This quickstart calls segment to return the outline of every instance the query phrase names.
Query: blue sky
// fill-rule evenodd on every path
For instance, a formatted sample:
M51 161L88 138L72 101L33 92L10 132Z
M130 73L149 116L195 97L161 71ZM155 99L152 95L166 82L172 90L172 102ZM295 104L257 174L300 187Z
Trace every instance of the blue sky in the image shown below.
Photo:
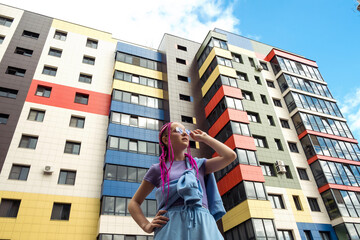
M217 28L237 33L250 38L303 56L316 61L322 74L339 106L347 119L350 127L356 138L360 140L360 78L357 72L360 68L358 58L360 54L360 12L356 11L357 2L353 0L274 0L270 1L260 0L166 0L151 1L147 0L120 1L116 0L105 0L106 4L90 4L88 0L72 0L52 1L50 5L48 0L0 0L1 3L90 27L112 33L113 37L151 47L157 48L164 33L168 33L193 40L198 42L202 42L208 31Z

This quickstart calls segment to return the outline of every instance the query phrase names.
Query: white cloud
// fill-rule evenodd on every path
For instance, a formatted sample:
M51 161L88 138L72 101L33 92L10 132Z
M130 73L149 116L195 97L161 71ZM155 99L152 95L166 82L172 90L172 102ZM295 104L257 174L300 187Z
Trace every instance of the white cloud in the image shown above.
M19 0L1 0L2 3L37 13L101 30L112 33L115 38L157 48L164 33L168 33L195 41L202 42L209 30L213 30L215 27L240 34L236 27L239 23L233 12L234 3L225 3L225 0L159 0L155 1L143 0L126 1L106 0L99 2L94 2L82 0L69 0L55 1L35 0L31 1Z
M355 137L356 138L360 137L360 87L353 92L344 96L343 100L339 101L338 102L339 106L341 109L341 111L345 116L348 121L348 124Z

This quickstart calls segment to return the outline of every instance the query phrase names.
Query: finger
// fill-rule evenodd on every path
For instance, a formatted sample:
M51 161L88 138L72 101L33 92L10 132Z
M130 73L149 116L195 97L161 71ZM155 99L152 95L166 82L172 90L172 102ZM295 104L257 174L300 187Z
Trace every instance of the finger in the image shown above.
M159 216L154 218L155 219L156 219L168 221L170 219L164 216Z
M156 220L151 223L156 224L158 224L165 225L167 222L168 221Z
M159 210L156 215L157 216L159 216L164 214L168 211L164 210Z

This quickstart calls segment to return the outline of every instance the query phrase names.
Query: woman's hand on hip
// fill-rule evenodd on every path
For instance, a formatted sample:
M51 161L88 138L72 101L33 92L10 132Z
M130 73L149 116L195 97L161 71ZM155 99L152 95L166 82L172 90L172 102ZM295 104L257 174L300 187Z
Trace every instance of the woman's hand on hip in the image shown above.
M169 220L169 218L161 215L165 214L167 211L165 210L159 210L152 221L147 224L143 227L143 230L147 233L152 233L154 230L154 228L160 228L164 226Z

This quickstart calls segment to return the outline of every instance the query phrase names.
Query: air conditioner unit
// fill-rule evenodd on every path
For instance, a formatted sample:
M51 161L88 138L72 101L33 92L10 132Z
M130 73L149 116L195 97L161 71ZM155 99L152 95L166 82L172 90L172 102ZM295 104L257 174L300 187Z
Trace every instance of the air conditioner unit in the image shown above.
M43 172L44 170L44 174L52 174L54 172L52 166L45 166Z
M286 169L284 162L280 160L277 160L275 164L276 169L277 173L285 173L287 172Z
M260 65L255 65L255 70L260 72L261 71L263 70L263 67Z

